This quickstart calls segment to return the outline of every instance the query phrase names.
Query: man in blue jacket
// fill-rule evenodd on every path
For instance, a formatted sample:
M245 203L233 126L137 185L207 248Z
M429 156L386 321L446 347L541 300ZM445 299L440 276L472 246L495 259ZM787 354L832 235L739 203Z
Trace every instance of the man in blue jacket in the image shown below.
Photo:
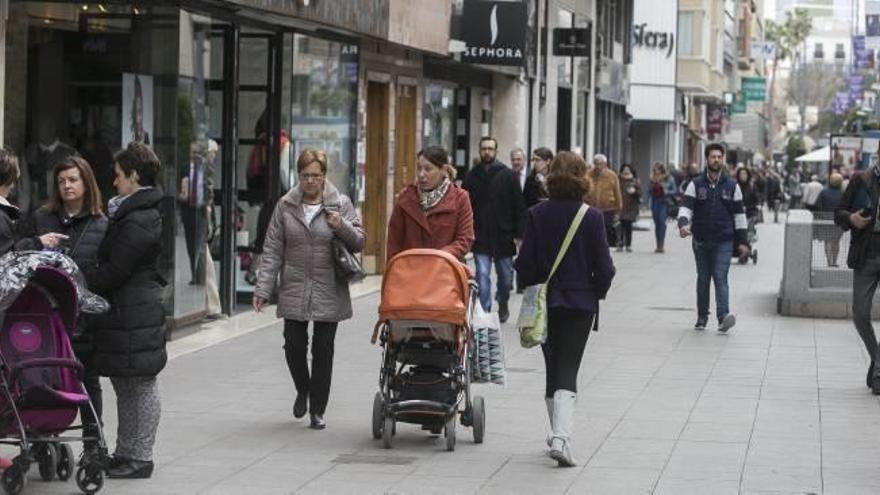
M735 316L729 311L729 300L728 273L735 246L739 257L748 255L750 251L747 240L747 221L744 209L742 192L734 179L724 173L724 147L719 143L712 143L705 149L706 171L695 178L687 187L677 221L682 238L693 235L693 248L697 269L697 301L698 317L694 330L705 330L708 321L709 307L710 279L714 281L719 332L726 332L736 324Z

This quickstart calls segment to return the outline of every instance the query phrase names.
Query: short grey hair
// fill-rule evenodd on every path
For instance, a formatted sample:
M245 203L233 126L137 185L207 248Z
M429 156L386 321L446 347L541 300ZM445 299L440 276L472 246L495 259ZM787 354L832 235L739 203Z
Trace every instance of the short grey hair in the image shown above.
M608 164L608 160L606 156L604 154L598 153L600 154L595 154L593 157L593 163L601 162L607 164Z
M526 155L523 149L518 147L511 150L510 155L511 158L513 158L514 154L518 153L522 154L525 159Z

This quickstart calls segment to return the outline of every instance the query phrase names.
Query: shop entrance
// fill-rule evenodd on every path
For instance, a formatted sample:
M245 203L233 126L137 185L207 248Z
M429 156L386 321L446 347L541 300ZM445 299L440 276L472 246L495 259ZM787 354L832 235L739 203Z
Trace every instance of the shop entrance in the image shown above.
M560 87L558 91L557 126L557 137L556 148L558 151L571 150L571 135L572 113L572 89Z
M417 90L416 85L399 84L397 88L397 107L395 142L395 172L394 191L395 195L408 185L413 183L415 179L416 148Z
M387 82L368 81L367 88L366 160L365 183L365 202L363 214L366 233L366 243L364 251L364 264L367 271L373 273L383 273L385 265L385 255L387 198L386 194L388 179L389 118L390 88Z

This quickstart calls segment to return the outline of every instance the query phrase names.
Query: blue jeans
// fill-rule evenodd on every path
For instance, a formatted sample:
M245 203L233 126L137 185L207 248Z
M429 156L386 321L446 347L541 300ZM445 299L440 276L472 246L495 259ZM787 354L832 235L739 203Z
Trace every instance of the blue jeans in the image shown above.
M496 300L501 304L505 304L508 302L513 280L513 257L493 258L487 254L482 254L474 253L477 275L477 281L479 288L479 297L481 305L486 312L491 311L491 267L494 260L497 277L497 289Z
M667 205L664 199L652 199L651 205L652 215L655 227L655 237L658 248L664 244L666 232Z
M716 304L716 315L719 321L729 313L729 297L728 274L733 252L733 241L720 242L708 241L699 241L694 238L693 247L697 270L697 298L698 320L707 321L709 313L710 280L714 281Z

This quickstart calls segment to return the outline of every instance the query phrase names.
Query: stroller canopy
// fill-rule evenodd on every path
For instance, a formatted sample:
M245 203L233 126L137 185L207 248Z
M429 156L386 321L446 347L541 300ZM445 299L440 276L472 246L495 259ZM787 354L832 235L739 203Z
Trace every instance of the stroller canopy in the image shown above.
M59 305L59 310L65 323L76 322L77 310L87 313L105 313L110 309L107 301L87 289L82 274L73 260L61 253L50 251L23 251L8 253L0 258L0 271L3 275L0 279L0 316L10 307L31 281L35 282L50 292ZM67 328L74 328L74 324Z
M467 267L449 253L432 249L413 249L399 253L389 261L382 282L381 303L379 309L380 320L414 320L439 322L461 325L467 324L467 311L469 292L469 276Z

